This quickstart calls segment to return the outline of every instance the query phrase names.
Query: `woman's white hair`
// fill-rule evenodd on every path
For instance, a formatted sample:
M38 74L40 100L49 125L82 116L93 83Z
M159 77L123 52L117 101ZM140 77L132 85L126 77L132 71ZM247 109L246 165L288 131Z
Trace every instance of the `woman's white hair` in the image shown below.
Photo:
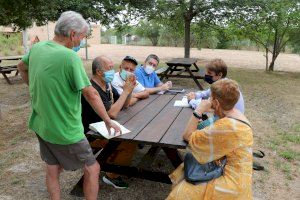
M63 12L56 23L55 29L54 31L55 35L61 35L59 36L69 37L71 31L75 31L77 34L82 33L86 34L89 32L90 26L82 16L82 15L76 12L72 11L65 11L67 12Z

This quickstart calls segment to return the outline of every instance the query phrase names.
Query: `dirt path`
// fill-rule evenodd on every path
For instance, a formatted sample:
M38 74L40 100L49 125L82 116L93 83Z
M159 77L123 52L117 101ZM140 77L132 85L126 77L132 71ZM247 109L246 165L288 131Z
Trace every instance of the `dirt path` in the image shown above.
M98 45L92 45L88 50L89 59L92 59L99 55L107 55L111 57L115 62L119 63L124 56L130 55L135 57L139 62L143 62L147 55L151 53L157 54L163 61L176 57L183 57L184 53L184 49L181 47L164 47L142 46L129 46L121 45L102 44ZM216 58L220 58L224 60L230 67L251 68L261 69L265 69L265 60L264 53L256 51L234 50L223 50L217 49L213 50L209 49L203 49L199 50L194 47L191 51L191 57L193 57L206 60L210 60ZM284 71L296 72L300 72L300 56L296 54L287 54L281 53L278 57L275 63L275 70ZM85 49L81 49L79 53L82 58L85 58Z

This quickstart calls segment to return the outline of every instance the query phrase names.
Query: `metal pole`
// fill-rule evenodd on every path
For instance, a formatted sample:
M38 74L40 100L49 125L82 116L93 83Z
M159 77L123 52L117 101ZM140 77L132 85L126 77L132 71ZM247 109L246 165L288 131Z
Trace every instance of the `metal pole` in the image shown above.
M47 32L48 40L50 40L49 34L49 30L48 23L47 21Z
M25 28L22 32L23 45L25 52L26 55L29 51L28 45L27 42L28 38L27 35L27 28Z
M86 60L88 60L88 42L87 37L85 38L86 42L85 50L86 54Z

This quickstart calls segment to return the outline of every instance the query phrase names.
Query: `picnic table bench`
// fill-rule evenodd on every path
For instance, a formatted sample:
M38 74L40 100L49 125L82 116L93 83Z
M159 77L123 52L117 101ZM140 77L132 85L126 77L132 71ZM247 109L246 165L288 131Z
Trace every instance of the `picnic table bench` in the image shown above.
M161 68L157 70L156 71L156 72L161 79L172 77L179 78L192 78L201 91L203 88L199 82L198 79L204 79L204 77L199 75L199 68L196 63L198 59L194 58L174 58L169 61L166 62L167 66ZM191 68L194 67L194 69ZM182 74L185 73L187 74Z
M20 60L23 56L21 55L19 56L12 56L0 57L0 72L3 76L7 82L8 84L12 84L8 77L7 78L7 74L11 74L14 71L16 71L15 76L19 75L18 74L17 64L16 63L14 64L1 64L3 60L4 61L11 61L16 60L14 61Z
M115 173L123 175L165 183L171 183L168 174L172 171L165 173L167 172L155 171L148 168L155 159L159 151L163 150L169 160L175 168L182 163L182 159L177 149L186 149L187 143L183 140L182 135L184 130L192 113L192 108L173 107L175 100L181 100L184 94L165 94L163 95L150 95L149 98L139 101L133 106L121 111L116 120L130 130L131 132L114 138L109 140L108 144L102 149L100 154L96 158L100 165L102 171ZM117 148L122 141L126 141L144 145L150 145L150 148L146 154L142 157L137 166L122 166L116 165L106 162L109 157ZM78 194L82 187L83 181L83 176L70 193L74 195ZM89 131L86 135L103 139L99 134L93 131Z

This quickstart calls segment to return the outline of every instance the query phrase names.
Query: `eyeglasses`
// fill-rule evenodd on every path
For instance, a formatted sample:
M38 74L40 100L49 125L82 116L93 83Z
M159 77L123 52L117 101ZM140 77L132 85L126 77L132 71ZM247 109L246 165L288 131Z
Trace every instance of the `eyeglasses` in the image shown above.
M157 66L157 64L153 63L150 61L148 61L148 64L151 65L151 66L156 68Z

